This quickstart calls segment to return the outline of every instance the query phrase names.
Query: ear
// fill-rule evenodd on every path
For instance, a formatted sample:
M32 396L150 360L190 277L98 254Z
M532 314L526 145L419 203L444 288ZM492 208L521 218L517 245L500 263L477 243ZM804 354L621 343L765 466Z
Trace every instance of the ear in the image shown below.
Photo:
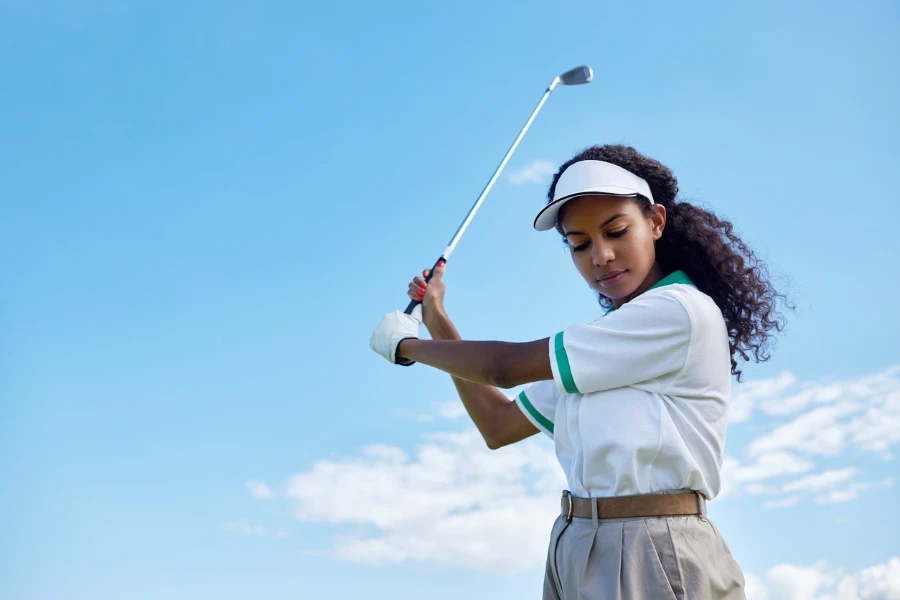
M649 218L652 236L654 241L659 240L661 237L665 228L667 216L665 205L655 204L650 207L651 211Z

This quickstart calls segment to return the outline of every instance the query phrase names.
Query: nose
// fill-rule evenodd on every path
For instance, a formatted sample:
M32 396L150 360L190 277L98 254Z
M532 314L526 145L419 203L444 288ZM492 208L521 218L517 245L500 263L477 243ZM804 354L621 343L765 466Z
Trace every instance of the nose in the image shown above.
M594 241L591 245L592 247L592 261L595 266L604 266L613 260L615 255L611 246L603 242Z

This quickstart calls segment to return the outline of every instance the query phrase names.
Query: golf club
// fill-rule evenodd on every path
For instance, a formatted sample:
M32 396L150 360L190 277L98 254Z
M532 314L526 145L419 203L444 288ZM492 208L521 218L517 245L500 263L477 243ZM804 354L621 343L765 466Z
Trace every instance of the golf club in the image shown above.
M435 269L448 261L457 244L464 233L503 169L533 121L553 90L558 84L569 85L576 85L588 83L592 80L593 74L592 69L588 66L578 66L554 78L504 157L454 235L446 248L425 278L426 282L430 281ZM414 300L406 307L405 314L411 314L420 301Z

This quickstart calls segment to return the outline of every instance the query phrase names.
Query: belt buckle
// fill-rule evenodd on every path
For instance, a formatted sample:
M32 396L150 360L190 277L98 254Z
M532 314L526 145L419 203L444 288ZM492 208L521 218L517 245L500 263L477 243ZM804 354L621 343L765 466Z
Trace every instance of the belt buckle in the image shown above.
M574 504L572 495L569 490L564 490L563 495L567 500L568 506L565 513L564 518L567 522L571 522L573 516Z

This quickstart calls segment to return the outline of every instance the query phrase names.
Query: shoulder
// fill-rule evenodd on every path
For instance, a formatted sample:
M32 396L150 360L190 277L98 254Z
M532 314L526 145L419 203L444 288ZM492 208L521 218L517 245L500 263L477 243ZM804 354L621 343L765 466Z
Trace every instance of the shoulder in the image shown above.
M689 356L684 366L694 365L694 371L698 362L703 364L702 370L708 367L725 367L724 373L730 373L730 354L728 332L722 311L711 297L692 285L670 285L662 292L682 306L689 319Z
M620 321L639 327L646 327L661 323L665 323L671 326L680 325L689 329L691 321L692 306L696 301L690 297L689 286L683 285L669 285L662 288L650 290L633 299L618 309L610 312L602 318ZM685 288L684 290L675 288Z
M629 329L653 330L661 327L669 331L681 330L691 341L706 340L713 338L727 337L727 329L722 312L711 297L689 284L673 284L646 292L604 318L616 317Z
M711 297L692 285L676 284L657 291L662 295L666 295L671 301L678 302L689 316L693 326L717 327L720 325L724 328L724 317L722 311Z

